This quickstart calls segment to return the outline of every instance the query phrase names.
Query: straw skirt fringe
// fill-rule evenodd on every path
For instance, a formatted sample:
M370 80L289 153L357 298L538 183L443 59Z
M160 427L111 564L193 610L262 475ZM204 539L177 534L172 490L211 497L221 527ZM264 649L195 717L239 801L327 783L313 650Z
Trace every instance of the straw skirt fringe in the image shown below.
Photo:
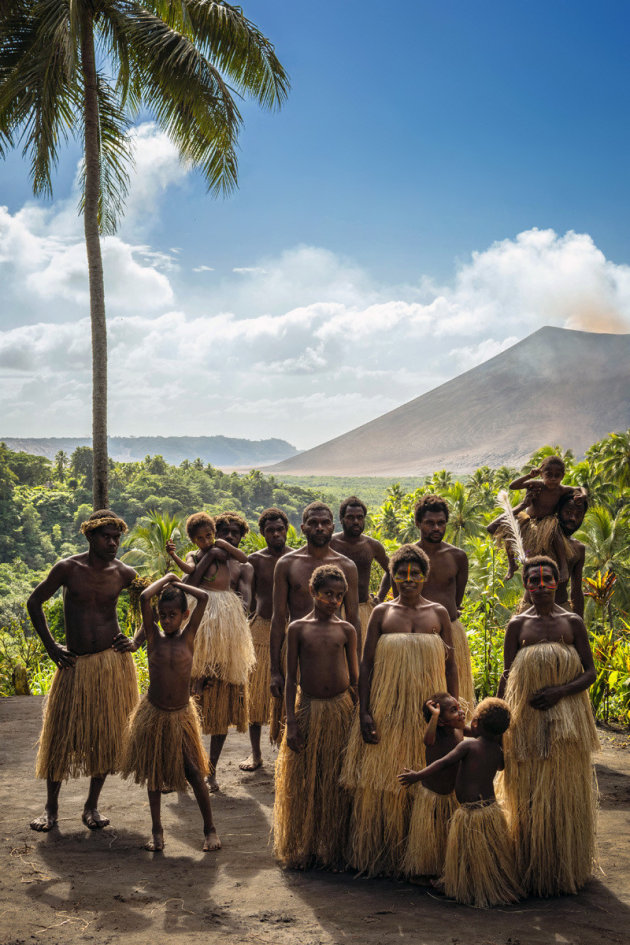
M358 715L354 720L343 766L341 783L353 792L353 806L349 852L350 863L360 871L372 875L380 873L399 875L403 871L412 801L407 791L397 783L396 775L405 767L419 769L425 766L424 732L426 727L422 714L422 705L433 693L445 689L445 646L438 634L397 634L382 634L377 644L371 688L370 707L380 741L375 745L363 743Z
M283 866L302 869L313 867L332 868L345 866L345 852L350 813L350 795L339 783L342 754L346 744L355 708L351 694L347 691L331 699L313 699L299 692L297 722L306 746L297 754L289 748L284 737L276 765L275 777L274 832L274 854Z
M212 675L204 678L202 682L203 686L197 698L201 719L202 730L204 734L217 735L225 735L231 726L236 727L237 731L242 733L247 731L249 714L248 686L229 683Z
M271 620L255 615L250 622L250 628L256 659L256 664L250 676L249 683L249 724L265 724L270 720L271 706L270 681L270 636Z
M458 672L459 690L459 700L466 714L467 723L472 717L476 703L471 660L470 650L465 629L460 620L451 621L454 656Z
M526 891L541 896L576 893L590 877L594 863L597 802L596 787L591 755L598 747L598 739L587 691L563 699L549 710L537 711L529 706L528 698L537 690L550 685L562 685L578 677L584 671L575 649L562 643L545 642L521 648L510 669L505 697L512 711L512 723L504 738L505 770L503 777L503 789L516 847L519 872Z
M210 591L207 605L195 638L192 672L193 679L209 676L215 676L229 683L245 685L256 661L249 624L245 615L241 599L231 591ZM191 611L196 601L189 596L188 600Z
M559 521L556 515L549 515L539 519L530 518L527 512L523 511L517 514L517 519L524 547L529 558L535 555L547 555L556 560L556 555L554 549L554 543L559 541L564 549L565 559L570 560L572 553L571 546L559 525Z
M454 792L445 795L436 793L420 784L413 790L413 804L410 822L407 848L403 863L403 874L408 877L428 875L439 875L443 872L450 819L459 806Z
M168 790L181 792L186 791L188 784L185 773L184 756L205 777L209 772L208 760L201 742L201 730L198 711L192 699L184 709L173 711L163 710L153 705L145 695L134 711L129 721L121 773L124 779L133 775L136 784L146 784L150 791Z
M120 767L127 719L139 699L135 665L130 653L108 649L97 653L79 656L73 667L56 671L50 691L44 703L43 723L36 764L36 777L60 781L81 776L95 777L117 772Z
M445 893L459 902L481 908L516 902L523 894L517 874L513 848L505 816L498 803L494 801L489 804L485 803L462 804L453 814L448 835L443 880Z

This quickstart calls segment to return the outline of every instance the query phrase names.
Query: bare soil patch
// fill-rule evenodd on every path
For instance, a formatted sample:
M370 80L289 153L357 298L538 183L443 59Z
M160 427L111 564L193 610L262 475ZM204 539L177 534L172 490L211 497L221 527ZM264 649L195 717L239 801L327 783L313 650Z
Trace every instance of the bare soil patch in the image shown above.
M45 784L34 780L34 760L41 715L41 697L11 697L0 701L0 945L21 945L36 942L70 945L87 942L174 945L199 942L274 945L385 945L407 939L417 945L524 945L628 943L630 929L630 739L623 734L601 731L603 749L596 758L600 789L599 868L580 896L528 901L509 908L481 911L440 900L426 889L395 881L356 879L350 874L284 872L275 865L269 849L275 751L265 745L265 768L248 775L237 767L250 751L244 735L229 735L219 772L222 792L213 799L213 810L223 849L217 854L203 855L201 819L192 795L166 795L163 816L167 846L163 855L152 855L142 849L151 832L146 792L115 777L107 779L100 809L113 823L102 832L87 832L80 819L88 782L71 781L62 787L59 828L47 835L34 834L27 825L44 808Z

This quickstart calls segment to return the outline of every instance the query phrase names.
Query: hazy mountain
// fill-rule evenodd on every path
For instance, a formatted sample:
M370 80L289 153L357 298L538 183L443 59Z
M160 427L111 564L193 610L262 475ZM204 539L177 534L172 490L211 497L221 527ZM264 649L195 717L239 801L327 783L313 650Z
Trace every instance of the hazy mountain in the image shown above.
M170 464L178 465L185 459L193 461L197 458L218 467L237 467L260 466L278 461L296 454L297 450L288 442L278 439L270 439L255 441L220 436L200 437L112 437L108 438L109 455L116 461L140 461L147 455L161 455ZM53 458L58 450L64 450L69 456L78 446L91 446L91 438L24 438L0 437L10 449Z
M521 466L535 448L545 444L559 444L580 456L588 446L609 433L630 428L630 335L592 333L544 327L500 354L440 386L362 426L272 467L273 473L353 476L424 475L443 468L464 474L485 463L495 468L503 464Z

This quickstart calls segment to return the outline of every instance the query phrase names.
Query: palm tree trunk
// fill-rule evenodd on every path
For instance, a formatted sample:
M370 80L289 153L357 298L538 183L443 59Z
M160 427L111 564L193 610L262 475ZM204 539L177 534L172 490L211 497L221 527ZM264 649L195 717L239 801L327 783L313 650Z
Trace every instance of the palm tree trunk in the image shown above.
M85 180L84 225L88 265L92 345L92 435L93 457L93 504L95 509L108 508L107 404L107 340L103 273L98 218L98 211L100 188L100 150L98 112L98 95L92 17L88 11L83 11L81 26L81 64L84 82L84 138Z

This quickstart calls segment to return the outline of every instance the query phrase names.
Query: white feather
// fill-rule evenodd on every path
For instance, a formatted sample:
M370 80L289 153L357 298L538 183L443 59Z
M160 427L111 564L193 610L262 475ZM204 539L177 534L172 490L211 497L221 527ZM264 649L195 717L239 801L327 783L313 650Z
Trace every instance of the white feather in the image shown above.
M502 516L503 524L507 527L509 534L505 537L512 547L518 559L521 563L525 561L526 557L519 526L510 501L508 490L501 490L497 496L497 501L504 511Z

